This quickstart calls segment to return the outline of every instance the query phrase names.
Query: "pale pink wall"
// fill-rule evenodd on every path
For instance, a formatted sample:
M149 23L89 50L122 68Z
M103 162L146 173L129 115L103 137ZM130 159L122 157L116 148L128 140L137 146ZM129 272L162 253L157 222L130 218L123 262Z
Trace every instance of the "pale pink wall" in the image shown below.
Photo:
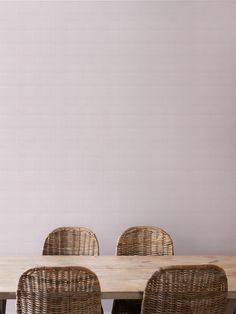
M236 94L235 90L236 80L236 1L180 1L96 1L65 2L49 1L10 1L0 2L0 250L0 255L25 255L40 254L44 237L52 229L61 225L79 225L91 227L97 234L100 241L102 254L113 254L117 236L128 226L140 224L161 226L173 236L176 254L236 254L235 244L236 240L235 223L236 219Z

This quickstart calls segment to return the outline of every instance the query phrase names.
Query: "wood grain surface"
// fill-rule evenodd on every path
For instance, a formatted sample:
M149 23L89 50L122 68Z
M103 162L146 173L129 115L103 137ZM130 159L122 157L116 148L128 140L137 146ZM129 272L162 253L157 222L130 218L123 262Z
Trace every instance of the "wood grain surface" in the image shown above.
M172 256L158 257L148 256L144 257L136 256L98 256L94 257L90 256L39 256L37 257L0 257L0 299L15 299L16 295L17 284L20 276L24 271L32 267L39 266L61 266L78 265L86 267L94 271L98 276L101 285L102 295L103 299L121 298L126 299L130 298L134 299L142 298L142 294L147 281L153 272L164 266L171 265L204 264L215 264L221 267L225 270L228 280L228 299L236 299L236 256Z

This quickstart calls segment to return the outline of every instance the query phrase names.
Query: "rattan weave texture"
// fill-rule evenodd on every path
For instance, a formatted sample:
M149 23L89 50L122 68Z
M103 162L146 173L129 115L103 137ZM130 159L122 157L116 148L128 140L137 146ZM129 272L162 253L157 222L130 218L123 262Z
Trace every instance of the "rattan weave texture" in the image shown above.
M142 256L153 255L151 256L173 255L173 243L171 238L169 234L162 229L157 227L143 226L136 226L128 229L124 231L118 239L117 244L117 255L138 255Z
M101 291L99 282L97 276L90 270L83 267L76 266L70 267L64 266L66 267L40 267L27 270L20 278L17 291L17 314L101 314Z
M88 255L95 256L99 255L99 244L96 235L90 229L82 227L60 227L50 232L45 241L43 249L43 255Z
M227 296L227 279L224 270L214 265L188 265L186 266L174 266L162 268L151 276L147 284L144 295L141 314L226 314Z

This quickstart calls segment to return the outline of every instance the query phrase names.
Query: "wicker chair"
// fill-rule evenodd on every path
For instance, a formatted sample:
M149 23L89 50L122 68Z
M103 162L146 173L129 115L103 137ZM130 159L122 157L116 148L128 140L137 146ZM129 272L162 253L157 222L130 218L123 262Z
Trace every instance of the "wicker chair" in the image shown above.
M96 236L90 229L82 227L61 227L52 231L47 237L44 244L43 251L43 255L88 255L95 256L99 255L99 246L98 241Z
M118 239L117 244L116 250L116 254L120 256L123 255L134 255L145 256L149 255L158 256L169 255L173 255L174 253L173 243L170 235L160 228L156 227L144 226L136 226L128 229L124 231ZM142 301L140 300L114 300L112 310L112 314L140 314Z
M101 291L98 279L95 273L86 268L77 266L71 267L40 267L27 270L20 278L17 291L17 314L97 314L101 314Z
M222 314L226 314L227 298L227 278L223 269L214 265L189 265L187 266L174 266L162 268L151 276L146 286L143 299L141 314Z

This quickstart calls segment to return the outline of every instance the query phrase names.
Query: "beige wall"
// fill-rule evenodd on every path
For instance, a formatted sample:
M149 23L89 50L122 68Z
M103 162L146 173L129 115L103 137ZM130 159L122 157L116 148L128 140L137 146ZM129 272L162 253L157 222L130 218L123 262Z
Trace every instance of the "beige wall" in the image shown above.
M0 2L0 239L0 255L41 254L43 239L50 230L60 225L79 225L91 227L97 234L100 241L102 254L113 254L117 236L128 226L140 224L161 226L173 236L176 254L236 254L235 244L236 198L236 91L236 1L184 1L82 1L78 2L32 1Z

